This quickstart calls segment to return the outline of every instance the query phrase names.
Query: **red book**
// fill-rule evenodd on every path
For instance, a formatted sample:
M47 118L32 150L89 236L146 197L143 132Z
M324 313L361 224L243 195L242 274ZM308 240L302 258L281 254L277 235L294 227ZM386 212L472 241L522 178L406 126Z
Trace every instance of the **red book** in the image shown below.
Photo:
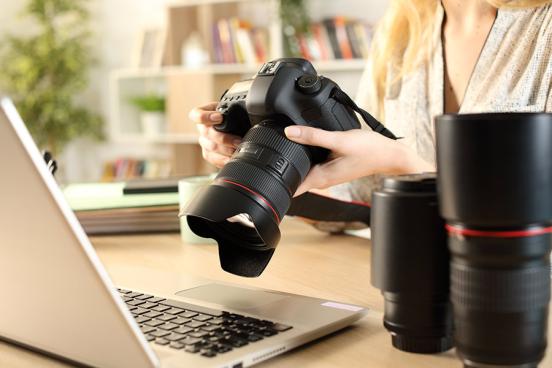
M353 59L353 53L351 47L350 42L348 38L346 27L346 21L344 17L336 17L334 21L335 23L336 36L339 46L341 53L343 59Z
M329 43L328 36L324 34L326 32L324 28L321 24L312 24L312 33L316 42L318 43L320 51L321 60L329 60L334 58L330 56L330 47Z

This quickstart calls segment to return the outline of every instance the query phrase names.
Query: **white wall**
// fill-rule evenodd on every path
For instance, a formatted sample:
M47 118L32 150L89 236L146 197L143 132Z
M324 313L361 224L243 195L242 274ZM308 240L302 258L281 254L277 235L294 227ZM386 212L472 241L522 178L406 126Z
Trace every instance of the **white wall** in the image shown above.
M129 66L139 32L144 28L161 27L165 22L165 6L175 0L91 0L92 20L91 27L95 34L93 42L93 51L98 63L92 70L89 87L82 97L85 104L97 111L107 120L110 101L108 96L109 74L112 70ZM151 156L166 154L166 147L156 146L116 145L112 143L93 144L80 140L71 145L66 151L62 163L62 178L69 181L98 180L103 161L121 156ZM311 15L316 19L337 14L364 18L370 21L376 21L382 14L389 0L310 0ZM29 33L33 29L32 25L17 16L20 12L25 1L0 0L0 37L8 31L20 34Z

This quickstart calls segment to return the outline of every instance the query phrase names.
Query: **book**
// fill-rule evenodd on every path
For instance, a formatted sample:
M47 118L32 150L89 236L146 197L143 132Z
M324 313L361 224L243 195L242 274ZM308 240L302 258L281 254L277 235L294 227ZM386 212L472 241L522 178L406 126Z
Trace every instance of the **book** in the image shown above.
M92 235L122 233L133 233L179 231L180 221L178 217L179 207L179 197L177 192L163 193L131 194L125 195L123 192L126 184L122 182L115 183L96 183L74 184L67 186L63 191L65 197L87 234Z
M341 55L343 59L353 59L353 53L351 47L350 40L349 40L346 28L346 19L343 17L335 17L334 21L336 38L338 43Z

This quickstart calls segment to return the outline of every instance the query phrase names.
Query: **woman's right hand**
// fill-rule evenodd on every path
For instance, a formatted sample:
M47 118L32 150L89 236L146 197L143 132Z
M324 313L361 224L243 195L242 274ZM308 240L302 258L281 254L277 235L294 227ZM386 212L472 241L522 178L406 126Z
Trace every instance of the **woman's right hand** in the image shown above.
M199 132L199 143L202 149L202 155L205 160L219 168L223 167L228 161L238 146L241 142L241 137L225 133L219 132L213 126L223 122L223 115L216 111L217 102L213 102L203 106L194 108L190 113L189 117L196 125Z

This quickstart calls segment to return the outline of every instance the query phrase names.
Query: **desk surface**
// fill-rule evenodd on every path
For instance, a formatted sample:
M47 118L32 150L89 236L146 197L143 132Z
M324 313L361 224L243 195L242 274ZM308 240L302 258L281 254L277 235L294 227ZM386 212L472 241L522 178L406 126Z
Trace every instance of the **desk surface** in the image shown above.
M304 224L288 219L283 226L283 238L270 264L262 276L256 279L244 279L223 272L218 265L217 247L210 245L183 245L178 235L95 237L92 241L100 257L116 284L132 279L144 279L144 270L151 271L151 275L186 274L240 284L306 295L367 306L381 313L383 304L380 292L370 285L370 246L367 240L346 236L330 236L319 232ZM263 363L262 367L394 367L424 368L437 367L462 367L453 350L443 354L429 356L405 353L392 348L389 335L382 325L380 313L374 313L347 329ZM66 367L65 364L5 343L0 343L0 367ZM540 367L552 367L551 348ZM148 284L163 283L163 276L157 276L158 280L148 278Z

